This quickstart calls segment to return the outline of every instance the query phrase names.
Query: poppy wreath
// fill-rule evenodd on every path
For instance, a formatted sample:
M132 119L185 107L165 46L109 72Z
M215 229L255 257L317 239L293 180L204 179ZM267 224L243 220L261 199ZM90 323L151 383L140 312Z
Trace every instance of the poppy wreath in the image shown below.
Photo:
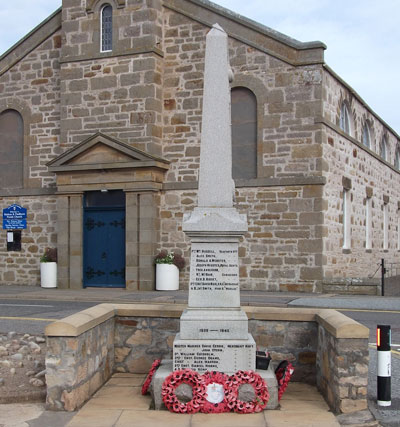
M232 375L228 380L226 384L229 391L227 395L227 407L235 412L245 414L257 412L261 412L267 405L269 398L269 394L266 382L264 380L260 375L252 371L245 371L239 370L236 374ZM239 387L244 384L249 384L253 387L256 397L250 402L238 400Z
M146 395L148 391L150 385L154 374L160 365L161 364L161 360L158 359L154 360L154 361L148 374L145 381L142 386L142 390L141 391L142 395Z
M204 381L201 375L196 372L189 369L185 369L183 370L178 370L171 373L165 380L162 386L162 398L164 403L168 410L178 413L185 413L192 414L198 412L203 406L205 401L206 391ZM182 384L187 384L192 387L192 399L188 402L181 402L177 397L175 391Z
M228 375L220 372L212 371L214 372L205 372L202 377L206 388L206 398L200 412L207 413L219 413L230 412L228 407L226 398L227 394L227 390L226 383L228 379ZM218 403L213 403L207 400L207 386L214 383L222 385L224 392L224 397L222 401Z
M282 396L285 391L287 387L291 377L294 371L294 369L291 363L286 360L282 361L282 363L281 361L275 370L275 374L278 384L278 401L280 401Z

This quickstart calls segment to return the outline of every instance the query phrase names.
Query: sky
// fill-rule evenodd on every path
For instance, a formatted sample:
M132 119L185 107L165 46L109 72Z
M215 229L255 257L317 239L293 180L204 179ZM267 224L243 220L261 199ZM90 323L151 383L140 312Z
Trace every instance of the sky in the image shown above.
M400 1L396 0L248 0L215 0L218 4L286 35L303 42L312 41L321 41L326 44L325 61L342 79L354 89L375 112L382 119L400 135L400 109L397 103L400 98L399 72L400 68ZM0 7L0 53L4 52L62 5L60 0L20 0L6 1L2 0Z

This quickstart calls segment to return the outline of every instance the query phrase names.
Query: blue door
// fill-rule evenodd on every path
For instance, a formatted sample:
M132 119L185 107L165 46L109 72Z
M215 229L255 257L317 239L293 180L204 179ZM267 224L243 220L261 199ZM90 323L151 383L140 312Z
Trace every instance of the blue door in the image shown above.
M83 279L84 287L125 287L125 208L85 208L84 213L84 249L83 272Z

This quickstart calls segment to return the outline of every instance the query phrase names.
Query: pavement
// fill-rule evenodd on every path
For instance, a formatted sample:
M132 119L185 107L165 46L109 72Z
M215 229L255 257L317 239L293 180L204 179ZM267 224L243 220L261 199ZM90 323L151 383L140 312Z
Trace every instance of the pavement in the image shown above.
M188 291L181 290L175 291L148 291L134 292L123 289L101 288L89 288L77 290L52 288L42 288L34 286L22 286L13 285L9 286L0 286L0 299L8 299L56 300L73 301L80 301L126 303L187 303ZM325 294L249 291L243 290L241 294L241 305L295 307L313 307L341 309L370 310L400 311L400 296L372 296Z
M291 383L281 401L280 410L270 410L255 414L245 415L232 413L224 414L175 414L164 411L154 411L150 409L151 396L142 396L140 390L145 376L132 374L115 374L83 407L79 412L73 413L46 411L43 404L22 404L0 405L0 427L114 427L135 426L214 427L279 427L283 426L326 427L343 425L372 427L379 425L369 411L335 417L315 387L300 383ZM47 289L28 286L0 286L0 299L9 299L54 300L129 303L187 303L188 291L169 291L135 292L118 289L90 288L79 290ZM360 310L400 311L400 297L354 296L346 296L331 294L309 294L250 291L241 291L241 304L260 306L342 308Z
M27 404L11 405L1 405L0 418L0 426L11 427L121 427L143 426L154 427L160 426L165 427L280 427L288 426L305 427L339 427L340 423L330 411L328 406L315 387L306 384L298 383L290 383L282 398L279 410L269 410L254 414L238 414L234 413L214 414L177 414L164 411L155 411L150 409L151 403L150 395L142 396L141 391L141 386L145 379L145 375L135 374L115 374L83 407L78 413L67 413L44 411L42 405ZM369 425L378 425L374 423Z

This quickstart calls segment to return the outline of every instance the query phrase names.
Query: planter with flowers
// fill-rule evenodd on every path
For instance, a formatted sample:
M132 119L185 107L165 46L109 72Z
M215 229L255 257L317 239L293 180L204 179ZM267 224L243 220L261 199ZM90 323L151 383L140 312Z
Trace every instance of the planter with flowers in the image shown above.
M41 287L46 288L57 288L57 248L46 248L45 253L41 256L40 261L41 285Z
M156 269L156 290L179 290L179 270L184 269L185 261L182 256L173 252L168 252L164 250L157 255L155 259Z

